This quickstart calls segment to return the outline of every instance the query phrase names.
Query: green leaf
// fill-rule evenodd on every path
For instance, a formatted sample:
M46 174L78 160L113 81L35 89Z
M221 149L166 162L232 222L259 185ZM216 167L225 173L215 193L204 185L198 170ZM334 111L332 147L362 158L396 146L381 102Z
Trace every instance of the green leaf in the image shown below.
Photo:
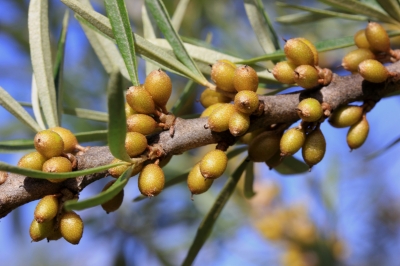
M35 119L39 125L42 129L43 130L47 128L44 121L43 114L38 94L37 85L34 73L32 76L31 95L31 105Z
M176 32L178 32L180 28L183 18L186 13L187 7L190 1L191 0L180 0L171 19L171 23Z
M108 140L110 151L115 158L125 161L130 162L131 160L129 156L126 151L125 145L126 131L125 96L123 91L122 84L122 78L120 74L119 70L116 66L110 77L107 89L108 109L109 113Z
M319 20L325 19L326 17L325 15L314 13L309 13L303 12L301 13L297 13L286 15L281 16L276 18L275 21L276 21L282 24L293 25L302 23L315 22ZM330 9L325 9L328 10Z
M246 12L248 18L261 46L266 53L271 53L279 49L280 49L278 38L276 33L267 14L264 10L263 3L259 0L244 0L244 5Z
M122 191L125 186L128 182L131 173L134 167L129 167L114 183L114 184L105 191L101 192L95 196L81 201L73 200L66 201L63 208L67 211L74 210L81 210L97 206L102 204L110 200L114 197L121 191Z
M252 162L248 164L246 169L244 185L244 194L245 198L250 199L256 194L253 189L254 177L254 163Z
M151 39L156 39L156 37L155 30L148 14L147 9L145 4L143 4L142 7L142 16L143 30L143 34L144 38L148 40ZM158 67L149 61L146 60L146 67L145 65L146 77L151 71L156 70L160 67Z
M183 266L189 266L191 265L210 234L215 223L219 215L232 194L239 180L246 168L249 161L247 157L238 167L227 181L224 186L207 215L204 218L198 229L194 240L182 265Z
M48 17L48 0L32 0L29 5L28 20L29 38L31 58L33 70L35 77L40 101L43 108L43 112L46 119L46 122L49 127L54 127L59 125L57 111L54 80L53 79L53 71L51 55L51 49L49 36Z
M139 86L140 84L138 77L137 69L137 65L135 51L135 45L133 37L129 19L124 0L105 0L105 5L108 17L109 17L115 39L116 39L117 45L122 55L132 83L135 86Z
M308 171L309 170L309 166L302 162L292 156L289 156L284 158L282 162L277 167L273 168L278 172L283 175L288 175L304 173Z
M397 21L400 21L400 4L398 0L377 0L377 1L382 8L393 18Z
M25 124L33 130L33 131L38 132L42 130L42 129L38 124L21 105L4 89L0 86L0 105L2 106L9 112L19 120Z
M4 153L7 152L20 152L24 151L33 150L34 148L34 142L33 140L29 140L23 139L21 140L12 140L0 141L0 152Z
M97 131L81 132L75 134L75 135L79 143L89 142L98 141L107 141L108 133L108 131L106 130L95 130Z
M179 60L187 67L188 67L193 74L196 75L198 80L201 80L200 84L206 84L207 81L189 54L186 50L180 37L172 25L168 14L163 3L159 0L144 0L149 10L156 22L159 28L166 38L173 49L174 53Z
M110 168L121 165L128 164L123 162L110 164L78 171L67 172L63 173L50 173L14 166L0 161L0 170L3 171L10 172L30 177L34 178L43 179L58 179L73 178L90 174L96 173L107 170Z
M97 111L81 108L72 108L64 107L63 112L66 114L75 116L80 118L87 119L95 121L108 122L108 113L104 112Z
M57 107L58 121L61 122L61 118L63 111L63 69L65 50L66 37L67 33L69 14L69 10L66 10L64 14L61 33L59 38L56 57L54 69L54 79L56 94L57 103Z

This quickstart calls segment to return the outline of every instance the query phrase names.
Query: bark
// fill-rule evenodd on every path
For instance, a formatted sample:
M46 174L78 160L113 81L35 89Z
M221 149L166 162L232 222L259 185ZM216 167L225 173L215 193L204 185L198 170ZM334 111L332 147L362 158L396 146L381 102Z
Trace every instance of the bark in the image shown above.
M400 90L400 82L397 75L384 83L374 84L365 81L357 74L341 77L334 75L331 84L319 90L301 90L293 93L271 96L259 96L264 105L264 112L261 116L252 118L250 130L254 130L258 128L265 128L273 124L285 124L289 125L299 120L295 109L300 101L305 98L312 97L329 104L333 110L340 105L363 100L378 102L382 97ZM9 173L4 183L0 184L0 218L4 217L14 209L28 202L42 198L46 195L58 193L65 187L74 193L78 193L91 183L106 176L107 171L67 180L61 183L52 183L46 180L36 179L15 174ZM208 118L188 119L177 118L175 122L175 132L172 138L169 131L164 131L156 135L149 137L149 144L160 149L166 155L176 155L195 148L210 144L224 142L230 145L234 145L235 139L229 132L215 133L204 127ZM79 170L109 164L113 158L109 151L108 147L91 147L86 153L77 157ZM388 70L400 72L400 62L389 65Z

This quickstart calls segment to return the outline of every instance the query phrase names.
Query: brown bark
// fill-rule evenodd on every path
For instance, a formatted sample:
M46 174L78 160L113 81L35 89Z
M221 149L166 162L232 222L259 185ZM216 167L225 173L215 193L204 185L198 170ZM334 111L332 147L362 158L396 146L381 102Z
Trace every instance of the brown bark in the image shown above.
M259 98L264 104L264 114L259 117L253 117L250 130L265 127L274 124L291 124L299 120L295 109L300 101L304 98L312 97L327 103L334 109L340 105L363 100L379 101L384 96L400 90L400 82L398 77L392 78L385 83L375 84L364 81L360 75L353 75L341 77L335 75L331 84L319 90L303 90L288 94L271 96L260 96ZM46 180L36 179L10 173L4 183L0 185L0 218L5 216L14 209L28 202L39 199L46 195L58 193L62 188L67 188L73 192L78 193L91 183L106 176L106 172L74 178L61 183L51 183ZM236 140L229 132L215 133L204 127L208 118L186 119L177 118L175 122L175 135L171 137L169 131L164 131L149 138L149 144L159 146L165 154L173 155L180 154L194 148L223 141L232 145ZM103 165L110 163L113 158L109 151L108 147L92 147L83 155L77 157L78 169L85 169ZM389 71L400 71L400 62L388 66Z

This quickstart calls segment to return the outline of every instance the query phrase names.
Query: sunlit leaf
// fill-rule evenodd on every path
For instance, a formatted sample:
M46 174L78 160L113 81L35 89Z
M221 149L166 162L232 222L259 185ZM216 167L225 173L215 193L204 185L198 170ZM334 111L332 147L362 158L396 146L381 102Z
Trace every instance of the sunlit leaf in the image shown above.
M277 166L273 169L283 175L288 175L304 173L308 171L310 167L303 162L302 162L292 156L289 156L284 158L282 162Z
M35 119L41 128L42 130L46 129L46 126L44 121L43 114L41 107L40 101L39 99L37 85L36 81L35 76L36 75L32 74L31 93L31 105L34 117L35 117Z
M172 25L176 31L177 32L179 31L183 18L186 13L186 10L190 0L180 0L171 19L171 23Z
M256 195L253 188L254 178L254 163L252 162L248 164L246 169L244 185L244 194L245 198L249 199Z

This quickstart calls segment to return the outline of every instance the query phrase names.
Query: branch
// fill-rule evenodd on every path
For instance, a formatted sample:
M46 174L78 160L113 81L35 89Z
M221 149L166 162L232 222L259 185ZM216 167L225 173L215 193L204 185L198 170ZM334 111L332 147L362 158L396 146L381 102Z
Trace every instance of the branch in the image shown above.
M377 102L386 95L400 90L400 80L396 77L383 83L375 84L364 81L360 75L356 74L342 77L334 75L332 83L320 90L303 90L288 94L269 96L260 96L259 98L264 104L264 114L259 117L252 118L250 131L260 128L264 128L273 124L291 124L299 120L296 110L298 103L304 98L312 97L327 103L334 109L340 105L363 100L371 100ZM4 183L0 185L0 218L4 217L14 209L24 204L41 198L46 195L59 193L64 187L77 194L91 183L107 176L107 171L98 173L67 180L61 183L52 183L45 180L32 178L10 173ZM236 139L228 132L216 133L204 128L208 118L186 119L177 118L175 124L175 133L172 138L167 130L149 137L149 144L159 146L165 155L176 155L195 148L223 141L232 146ZM84 154L77 157L79 170L100 166L110 163L113 158L109 151L108 147L92 147ZM400 61L387 67L391 71L400 72Z

